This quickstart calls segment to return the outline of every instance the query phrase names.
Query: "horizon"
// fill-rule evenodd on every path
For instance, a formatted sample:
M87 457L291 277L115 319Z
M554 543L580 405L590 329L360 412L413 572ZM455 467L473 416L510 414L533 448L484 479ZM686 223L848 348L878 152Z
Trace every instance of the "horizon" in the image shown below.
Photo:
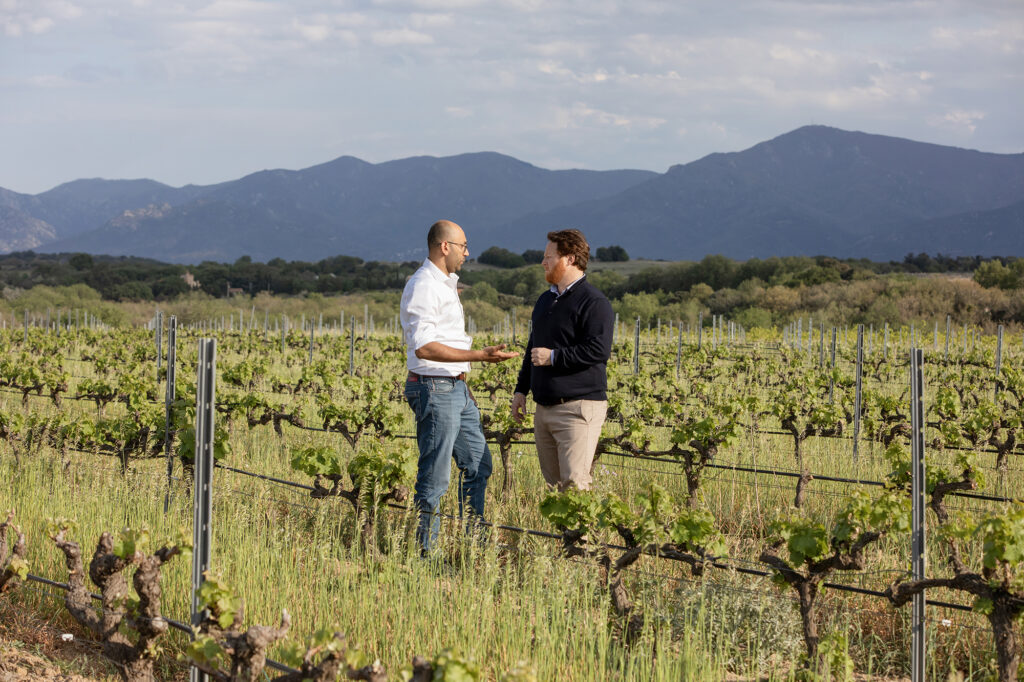
M653 169L617 167L611 168L586 168L582 167L562 168L549 168L531 161L493 150L466 151L443 155L421 154L378 161L371 161L349 154L344 154L300 168L268 167L250 171L238 176L207 183L187 182L183 184L172 184L151 176L129 177L118 178L97 176L72 178L35 193L22 192L14 188L0 185L0 189L5 189L22 195L35 196L77 182L102 181L117 182L150 181L177 189L190 186L199 187L206 187L235 181L264 172L299 172L337 161L343 158L352 158L373 166L419 158L442 159L481 154L497 154L544 170L557 171L567 170L604 171L636 170L663 174L674 166L692 163L714 154L726 154L743 152L752 147L802 129L816 127L875 136L889 137L893 136L861 130L848 130L825 124L805 124L780 133L740 150L712 151L698 158L674 163L662 171ZM953 145L946 145L909 138L895 138L923 144L930 144L986 154L1009 156L1024 154L1024 150L1017 152L995 152L977 148Z

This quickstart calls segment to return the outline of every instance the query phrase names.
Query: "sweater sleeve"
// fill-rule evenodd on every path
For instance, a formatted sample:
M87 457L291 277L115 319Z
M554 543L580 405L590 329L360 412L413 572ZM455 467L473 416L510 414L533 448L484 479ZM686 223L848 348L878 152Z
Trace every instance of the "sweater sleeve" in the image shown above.
M514 392L528 395L531 388L531 376L532 366L530 357L533 346L533 334L531 330L523 357L522 365L520 369L516 386Z
M610 357L613 333L614 316L610 302L602 296L593 299L586 304L581 311L579 342L573 345L558 347L553 365L557 370L576 371L599 364L606 363Z

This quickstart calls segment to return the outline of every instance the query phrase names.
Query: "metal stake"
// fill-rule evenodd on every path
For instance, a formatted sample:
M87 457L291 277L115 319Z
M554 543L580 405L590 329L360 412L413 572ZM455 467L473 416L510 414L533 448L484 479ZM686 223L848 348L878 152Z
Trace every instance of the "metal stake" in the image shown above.
M354 359L355 337L355 317L350 315L351 334L350 339L349 375L354 374Z
M947 314L946 321L945 346L944 360L948 363L949 355L950 340L951 330L951 315Z
M640 318L636 317L635 335L634 358L634 375L639 374L640 336Z
M820 324L819 337L819 369L823 369L824 365L825 331L825 326L823 320Z
M678 325L678 336L677 351L675 373L677 381L680 373L681 354L683 339L683 327L681 321Z
M912 552L911 561L914 580L923 580L926 576L926 530L925 526L926 486L924 445L923 374L923 350L913 348L910 353L911 373L912 467ZM912 682L925 682L926 624L925 595L923 591L914 595L912 605Z
M205 579L204 575L210 568L212 536L212 483L214 451L216 355L216 339L202 339L199 343L199 353L195 436L194 473L194 527L191 624L197 628L204 618L204 613L200 609L199 590ZM207 682L208 676L193 667L190 671L191 682Z
M162 358L162 347L163 314L160 310L156 312L155 327L155 335L157 374L157 380L159 380Z
M864 343L864 327L861 323L857 329L857 344L855 376L855 399L854 414L853 437L853 457L855 462L857 461L859 452L859 438L861 423L862 379L862 370Z
M999 324L997 331L997 342L995 366L995 397L998 398L999 392L999 380L1001 372L1003 345L1004 326Z
M838 329L835 327L832 328L831 347L831 368L834 370L836 366L836 357L837 335ZM829 402L834 403L834 377L830 375L829 384Z
M309 351L308 364L312 364L313 359L314 339L314 330L315 328L311 321L310 328L310 340Z
M171 483L173 472L172 444L173 440L171 428L172 424L172 408L176 393L176 341L177 325L176 316L169 317L168 330L167 355L167 378L165 396L165 441L164 446L167 463L167 489L164 502L164 515L168 513L170 501Z

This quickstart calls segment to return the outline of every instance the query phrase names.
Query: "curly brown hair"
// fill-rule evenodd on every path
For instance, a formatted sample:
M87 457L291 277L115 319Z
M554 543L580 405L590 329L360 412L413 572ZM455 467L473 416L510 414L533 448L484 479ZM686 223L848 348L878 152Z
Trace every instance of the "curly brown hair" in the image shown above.
M566 229L547 233L547 239L556 245L559 256L573 256L574 265L582 271L586 272L590 254L590 247L582 232L577 229Z

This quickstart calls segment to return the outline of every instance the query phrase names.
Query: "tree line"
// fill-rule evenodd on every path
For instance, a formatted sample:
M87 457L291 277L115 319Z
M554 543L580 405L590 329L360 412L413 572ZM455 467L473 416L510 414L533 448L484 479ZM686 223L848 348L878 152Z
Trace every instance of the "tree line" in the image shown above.
M978 324L1024 322L1024 259L909 254L901 261L880 262L826 257L783 257L737 261L714 254L693 262L656 263L627 275L607 265L620 254L605 252L587 271L592 282L607 293L623 319L696 319L697 311L726 315L750 327L780 325L800 315L826 316L849 323L893 323L951 312L955 319ZM261 264L244 255L233 263L206 262L186 266L133 257L94 256L86 254L40 254L29 251L0 256L0 278L8 300L33 287L87 287L105 301L166 302L197 292L212 299L263 294L294 296L378 293L389 296L400 290L421 261L380 262L340 255L314 262L273 260ZM529 264L515 267L469 268L461 272L467 311L473 310L480 320L502 315L516 306L529 306L547 286L541 266ZM539 262L541 251L510 255Z
M168 301L195 290L220 298L235 294L255 295L261 292L289 295L317 292L323 294L339 294L400 288L404 286L405 279L419 267L419 261L396 263L365 261L359 258L341 255L314 262L291 261L275 258L263 264L244 255L231 264L205 261L197 265L169 264L150 259L125 256L115 257L84 254L42 254L26 251L0 256L0 282L4 287L27 289L37 285L60 286L86 285L99 293L105 301Z

